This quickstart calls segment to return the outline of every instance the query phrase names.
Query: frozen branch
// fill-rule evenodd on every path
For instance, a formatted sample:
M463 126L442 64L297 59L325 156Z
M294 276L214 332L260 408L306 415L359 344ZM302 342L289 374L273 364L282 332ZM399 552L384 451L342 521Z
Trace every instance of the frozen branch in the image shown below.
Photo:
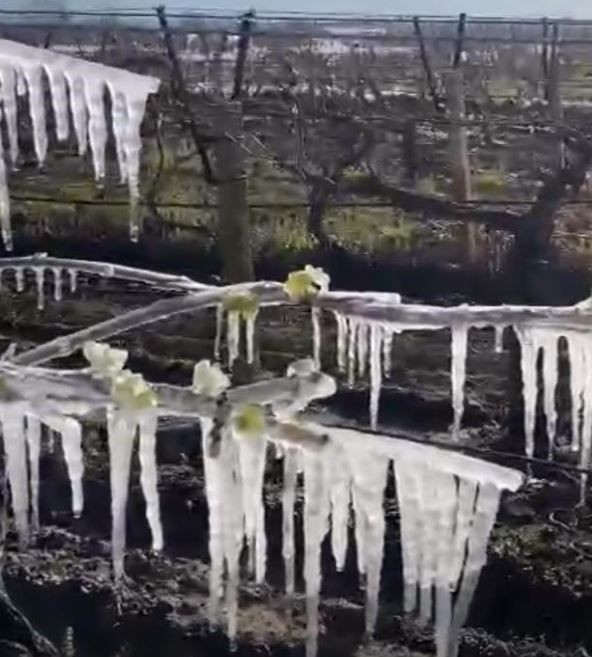
M114 278L144 283L154 288L183 292L194 292L209 289L207 285L200 284L187 277L167 274L109 263L52 257L42 253L30 256L7 258L0 258L0 270L23 268L32 270L40 268L73 270L77 272L107 278Z

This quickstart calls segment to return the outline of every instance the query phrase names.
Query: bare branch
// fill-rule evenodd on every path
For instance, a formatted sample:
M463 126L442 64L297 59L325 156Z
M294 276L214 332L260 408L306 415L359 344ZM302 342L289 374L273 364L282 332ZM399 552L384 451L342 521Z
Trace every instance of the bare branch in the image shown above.
M189 98L179 60L174 43L173 37L169 27L165 11L165 7L161 5L156 10L163 36L168 56L171 63L172 71L172 89L173 95L180 103L186 117L187 125L195 145L202 164L204 178L209 185L216 185L217 183L209 157L204 137L201 135L192 112Z

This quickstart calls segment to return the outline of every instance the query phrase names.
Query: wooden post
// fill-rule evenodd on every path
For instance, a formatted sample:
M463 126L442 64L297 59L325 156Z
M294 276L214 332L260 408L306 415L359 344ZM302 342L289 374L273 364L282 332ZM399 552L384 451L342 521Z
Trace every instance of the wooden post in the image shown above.
M247 195L246 153L243 145L242 114L240 103L228 103L218 112L216 123L219 132L214 148L217 172L218 234L219 250L222 262L222 276L227 283L234 283L253 280L254 275L250 237L249 214Z
M465 117L465 109L462 71L458 69L449 72L446 76L447 105L451 122L449 132L449 139L450 159L452 170L452 189L453 199L458 202L464 202L471 199L471 181L468 151L468 140L466 128L462 123ZM478 228L476 224L469 221L466 225L466 241L467 257L470 262L475 262L477 258L477 234Z
M548 96L550 116L553 121L558 124L562 123L563 119L563 109L561 100L560 83L560 72L559 49L559 25L555 22L553 26L551 51L548 82ZM558 138L555 168L560 171L564 167L565 149L561 134ZM556 131L561 132L558 127Z

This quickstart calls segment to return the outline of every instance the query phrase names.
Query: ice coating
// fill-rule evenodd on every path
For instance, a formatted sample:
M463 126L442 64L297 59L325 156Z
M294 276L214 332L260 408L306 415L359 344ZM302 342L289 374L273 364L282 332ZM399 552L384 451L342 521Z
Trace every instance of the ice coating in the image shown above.
M468 327L465 323L451 326L451 374L452 396L453 414L452 437L455 441L459 439L459 435L464 409L464 392L466 372L467 339L468 335Z
M44 97L44 73L48 78L57 137L61 142L69 136L69 110L77 139L79 155L84 155L89 141L91 146L95 178L101 181L105 175L105 146L107 138L107 123L105 113L104 92L107 85L112 96L111 119L115 136L121 178L128 181L130 200L130 233L133 238L138 233L139 157L141 147L140 126L144 116L147 98L158 90L158 79L53 52L48 49L38 48L0 38L0 97L9 140L10 158L14 167L18 157L18 128L16 96L28 93L35 151L39 165L45 161L48 145ZM0 167L0 217L5 248L12 249L6 173L3 161Z
M41 424L38 418L26 414L26 439L28 451L30 480L31 506L32 515L31 524L34 532L39 529L39 463L41 443Z
M159 552L163 547L163 537L158 490L158 479L156 459L156 443L157 415L151 409L142 413L138 419L139 433L139 456L141 468L140 480L146 505L146 515L151 530L153 550Z
M107 420L110 461L111 508L112 520L112 557L114 574L116 581L120 581L124 573L124 558L126 539L126 508L127 504L132 451L137 428L136 419L122 411L109 410Z

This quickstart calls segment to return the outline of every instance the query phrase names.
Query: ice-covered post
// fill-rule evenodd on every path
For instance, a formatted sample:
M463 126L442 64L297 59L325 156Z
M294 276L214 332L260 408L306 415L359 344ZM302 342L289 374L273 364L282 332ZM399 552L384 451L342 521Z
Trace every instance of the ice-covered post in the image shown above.
M449 135L449 154L452 173L452 189L453 199L458 202L465 202L471 198L471 182L468 149L468 141L466 127L462 124L465 117L465 108L462 70L454 69L447 74L445 79L448 109L450 122ZM467 257L470 263L477 259L477 225L471 222L466 222L466 239Z
M254 280L254 275L251 250L247 196L246 152L243 144L241 104L236 102L227 103L217 114L216 123L218 133L214 149L217 169L218 187L218 238L222 264L223 276L226 281L234 283Z

